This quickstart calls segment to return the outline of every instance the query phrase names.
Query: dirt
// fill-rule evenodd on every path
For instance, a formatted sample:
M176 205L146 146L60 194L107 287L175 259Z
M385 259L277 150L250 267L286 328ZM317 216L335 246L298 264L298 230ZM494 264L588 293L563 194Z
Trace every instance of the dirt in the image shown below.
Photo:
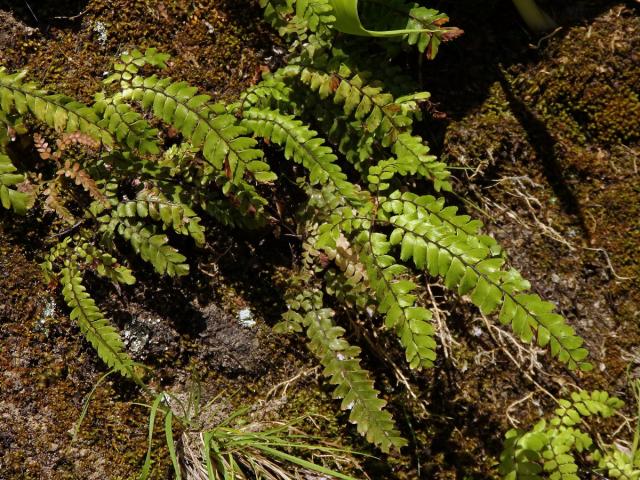
M382 455L369 449L342 415L299 338L275 336L270 330L284 307L279 287L290 272L290 246L284 238L244 236L210 224L210 245L191 259L194 272L185 280L170 282L142 270L137 286L117 289L96 279L89 279L92 294L121 330L132 356L156 369L161 387L183 393L196 377L207 399L222 393L229 399L222 412L267 399L283 418L316 413L324 435L378 456L362 461L370 478L497 478L496 462L503 433L516 421L525 426L554 405L541 389L562 396L576 384L584 388L604 388L631 400L625 372L640 372L638 307L640 303L640 215L639 162L640 23L635 7L618 2L554 2L554 14L568 26L541 40L528 34L510 9L469 2L438 1L432 6L444 10L467 35L443 48L436 62L424 62L420 75L439 113L420 127L437 153L457 169L456 191L472 201L451 200L483 218L489 231L506 247L512 263L531 281L534 291L555 302L590 347L596 368L591 374L569 374L542 354L528 357L487 326L476 310L432 285L453 337L449 359L440 348L438 366L427 373L407 373L413 396L397 383L389 359L402 364L402 355L391 336L379 334L386 356L367 351L365 358L410 444L401 454ZM0 479L135 478L145 456L148 409L134 404L144 399L129 385L112 378L97 388L78 438L72 442L70 433L78 419L86 396L105 370L71 322L59 296L44 284L37 265L47 238L23 242L29 226L2 212L0 216L0 385ZM256 2L210 0L30 2L32 8L0 2L0 64L12 69L28 68L32 77L57 90L89 101L117 54L134 47L154 46L172 54L169 74L197 85L216 98L230 99L257 80L261 67L277 65L282 46L261 18ZM158 440L153 448L157 462L153 478L171 478L167 454ZM268 395L274 386L299 375L283 398L283 386ZM240 315L248 310L256 325L242 325ZM405 61L417 74L414 54Z

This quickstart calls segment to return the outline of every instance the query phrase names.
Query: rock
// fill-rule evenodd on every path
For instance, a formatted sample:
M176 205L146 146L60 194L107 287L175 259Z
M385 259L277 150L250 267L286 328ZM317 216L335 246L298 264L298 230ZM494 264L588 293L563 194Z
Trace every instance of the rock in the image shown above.
M249 309L246 309L252 317L248 317L246 312L237 319L227 313L215 304L210 304L200 310L206 322L206 328L200 335L202 342L202 347L200 351L200 357L204 360L213 368L218 369L226 374L235 375L245 374L256 375L263 373L268 366L268 352L262 346L260 341L261 331L255 328L246 328L246 323L241 323L244 317L245 322L251 321L255 326L255 321Z

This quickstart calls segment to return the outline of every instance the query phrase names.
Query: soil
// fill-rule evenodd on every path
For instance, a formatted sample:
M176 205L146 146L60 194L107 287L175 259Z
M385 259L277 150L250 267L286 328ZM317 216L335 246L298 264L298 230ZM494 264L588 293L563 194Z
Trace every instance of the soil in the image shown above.
M198 385L205 400L221 394L225 401L215 403L217 416L251 404L285 419L313 412L319 420L306 429L376 456L362 461L361 475L374 479L498 478L496 465L504 432L517 423L524 427L554 407L545 392L561 397L574 387L607 389L634 404L628 381L640 375L640 261L637 254L640 243L640 21L634 2L547 2L564 27L543 38L529 35L507 2L440 1L429 4L450 14L452 24L465 29L465 36L444 46L435 62L416 62L414 52L401 61L432 95L434 115L419 127L437 154L456 169L456 193L450 200L485 221L487 230L508 250L510 261L533 284L533 290L556 304L588 345L596 368L589 374L570 374L539 352L522 352L464 301L431 286L452 337L442 334L438 365L426 373L406 373L411 392L397 383L390 360L402 365L402 354L391 337L379 333L385 356L368 350L365 359L410 445L400 454L383 455L367 446L342 414L299 337L278 336L270 331L284 309L281 287L291 268L291 247L285 237L251 236L208 224L208 246L191 257L192 273L180 281L161 279L142 268L137 285L117 290L94 277L89 279L92 295L121 331L134 358L154 368L160 386L181 395ZM44 283L38 266L49 240L38 233L37 218L19 221L2 210L0 226L0 479L135 479L144 460L149 409L138 404L146 401L134 387L112 376L98 385L76 438L72 436L87 396L106 371L71 321L60 295ZM49 88L89 101L116 56L126 49L154 46L172 55L168 74L193 83L215 98L230 100L258 79L263 67L274 68L281 60L282 44L262 20L257 2L226 0L13 2L0 2L0 64L11 70L29 68L29 75ZM170 461L161 440L154 441L154 478L172 478ZM255 325L241 324L240 312L248 309ZM295 377L290 387L272 389Z

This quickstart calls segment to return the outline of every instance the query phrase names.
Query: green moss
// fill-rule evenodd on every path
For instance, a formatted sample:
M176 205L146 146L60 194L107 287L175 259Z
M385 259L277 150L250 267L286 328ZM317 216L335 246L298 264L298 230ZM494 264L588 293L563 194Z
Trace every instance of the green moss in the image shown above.
M263 56L271 54L271 48L280 42L268 26L254 20L261 16L257 5L229 0L212 0L197 3L189 0L179 0L171 2L153 2L146 0L95 0L88 3L85 14L73 23L74 28L52 27L47 37L39 32L28 35L17 35L14 48L0 54L2 64L12 69L28 67L41 83L89 102L93 93L100 90L100 82L122 50L152 46L173 55L166 75L173 75L200 87L217 98L228 100L236 98L237 94L258 79L263 67Z
M518 93L527 103L535 106L535 111L548 123L551 130L581 143L595 142L607 145L637 142L640 138L640 51L640 39L636 33L640 27L640 18L625 11L618 22L613 22L606 18L599 18L592 25L570 29L562 39L553 43L546 53L547 58L543 67L519 77L515 84Z

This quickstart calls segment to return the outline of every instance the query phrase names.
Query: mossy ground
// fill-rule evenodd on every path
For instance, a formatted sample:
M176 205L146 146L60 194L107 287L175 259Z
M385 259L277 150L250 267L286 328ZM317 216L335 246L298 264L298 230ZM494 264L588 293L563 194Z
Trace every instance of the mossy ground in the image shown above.
M435 370L407 377L415 398L397 380L388 359L403 364L392 337L379 334L386 356L370 351L364 356L411 445L400 455L362 460L370 478L495 478L502 433L516 420L526 424L553 406L539 388L560 396L577 383L629 396L624 372L640 368L635 352L639 343L640 265L637 255L640 238L639 139L640 27L636 11L613 2L571 2L572 8L555 1L556 14L570 26L539 42L518 25L514 13L497 2L436 2L468 35L444 48L435 63L425 63L422 77L443 115L425 124L425 135L446 161L458 167L458 190L474 202L466 208L480 214L538 293L554 301L589 344L597 367L593 374L570 376L540 355L546 375L532 370L526 379L475 310L432 287L457 342L451 345L452 358L441 357ZM283 307L279 287L290 272L289 245L283 238L251 238L211 225L209 246L189 259L194 273L178 284L143 272L138 285L115 292L106 284L92 281L92 293L123 331L142 327L149 336L147 350L137 354L157 370L162 386L178 393L188 388L191 372L197 372L206 398L227 391L225 411L265 399L274 385L278 413L286 420L309 412L318 416L322 434L360 449L367 448L346 421L298 340L273 335L268 331ZM42 284L36 263L46 237L24 244L24 228L3 213L0 253L0 379L0 479L43 478L134 478L145 455L147 409L132 405L141 399L118 380L99 387L77 442L71 444L68 432L80 415L82 400L104 371L61 308L52 316L42 316L49 300L61 301ZM43 2L31 11L0 0L0 63L11 69L29 67L33 79L88 101L118 53L134 47L154 46L171 53L170 75L194 83L218 99L231 99L278 61L278 41L262 22L256 3L227 0L138 0ZM247 330L237 326L237 311L248 307L257 315L258 329ZM170 478L170 467L158 440L154 478ZM286 402L278 403L288 380L300 375L286 390ZM8 19L1 10L14 12L17 21Z

